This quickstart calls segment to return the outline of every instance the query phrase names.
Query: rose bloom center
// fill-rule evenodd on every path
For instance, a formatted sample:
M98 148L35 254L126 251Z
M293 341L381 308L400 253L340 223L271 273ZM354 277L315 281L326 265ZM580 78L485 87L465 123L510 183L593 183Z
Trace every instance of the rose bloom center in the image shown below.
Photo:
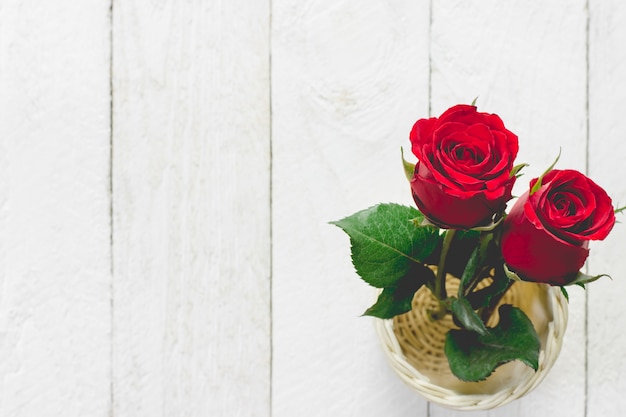
M465 147L460 149L456 149L455 152L457 160L464 163L472 165L483 160L485 155L479 155L475 149Z
M472 173L478 170L484 169L483 165L485 164L486 155L485 150L479 147L471 146L467 146L464 144L457 144L449 150L455 165L468 173Z
M569 197L560 193L555 196L553 202L554 206L557 210L562 216L570 216L576 214L576 206Z

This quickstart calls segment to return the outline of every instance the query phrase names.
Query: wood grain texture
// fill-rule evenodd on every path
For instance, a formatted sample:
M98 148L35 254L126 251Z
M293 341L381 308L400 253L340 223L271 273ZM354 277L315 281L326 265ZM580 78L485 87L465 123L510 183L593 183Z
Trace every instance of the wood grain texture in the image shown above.
M524 2L440 0L211 0L97 0L40 2L0 1L0 417L320 416L535 417L615 416L626 407L622 293L626 293L623 219L606 242L593 242L588 272L613 275L590 286L588 293L572 288L569 325L561 357L547 379L532 394L499 410L459 413L429 404L404 386L386 363L370 318L358 317L374 298L374 291L361 282L350 264L348 237L327 223L380 202L413 203L400 164L400 146L408 150L408 133L415 120L478 97L479 110L498 114L520 138L519 162L531 163L515 188L517 195L563 151L558 167L585 170L622 206L626 204L626 189L619 170L623 166L626 101L626 6L619 0ZM110 114L110 82L115 90Z
M589 126L590 144L589 148L590 174L593 180L606 189L617 207L626 205L626 186L623 179L626 125L623 115L626 110L626 85L623 78L626 73L626 29L623 24L626 19L626 3L619 1L590 1L590 31ZM626 407L626 399L623 394L626 387L626 360L623 355L626 344L623 328L623 319L626 312L626 306L623 300L626 290L624 249L626 240L626 227L622 213L610 236L604 242L592 242L588 273L609 273L614 279L602 279L589 286L588 329L588 399L587 416L621 415Z
M520 195L528 188L528 181L542 173L562 149L562 155L558 166L584 170L586 155L586 13L584 1L568 2L565 14L563 2L468 2L457 0L433 2L431 43L432 65L432 115L437 115L451 105L461 102L470 103L476 96L479 110L500 115L509 129L519 135L520 150L517 161L531 163L516 185L514 194ZM431 407L429 417L474 416L583 416L585 400L585 298L582 290L572 289L569 307L570 319L561 356L544 382L529 395L504 407L487 412L455 412L436 406Z
M272 58L273 148L273 416L407 416L426 415L426 402L405 387L390 369L379 345L371 318L358 317L374 301L374 291L357 278L349 259L349 241L341 231L328 223L380 202L411 204L410 191L403 174L400 157L400 146L409 149L408 134L415 120L428 113L428 1L274 0L273 5Z
M119 417L198 416L269 416L270 350L270 234L269 51L269 4L258 0L180 2L179 1L114 1L114 185L114 416Z
M109 38L109 2L97 0L81 1L60 0L52 2L3 1L0 5L0 415L13 417L110 416L110 288L109 157L110 153Z

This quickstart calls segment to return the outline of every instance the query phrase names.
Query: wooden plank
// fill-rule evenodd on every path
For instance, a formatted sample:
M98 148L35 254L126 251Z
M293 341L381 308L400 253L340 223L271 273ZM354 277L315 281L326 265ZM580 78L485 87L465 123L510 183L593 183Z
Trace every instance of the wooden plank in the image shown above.
M622 168L624 164L626 122L621 115L626 109L626 86L623 81L623 76L626 71L626 29L623 24L626 14L626 3L619 1L590 1L589 137L590 176L609 193L617 206L626 206L626 186L623 179ZM626 399L623 394L626 387L626 360L623 353L626 342L622 329L622 323L626 308L623 297L626 292L626 283L623 278L626 265L624 254L624 244L626 240L626 229L623 214L618 216L618 223L607 240L600 242L592 242L588 273L609 273L614 279L603 279L589 285L588 330L588 393L587 416L620 415L626 407Z
M110 416L110 334L110 201L109 196L110 112L109 80L110 44L109 2L98 0L81 1L27 2L8 0L0 5L0 373L0 415L16 417L89 416Z
M269 178L270 156L269 129L269 5L267 1L191 2L138 0L113 2L114 47L114 273L114 415L118 417L199 416L269 416L270 342L270 214Z
M562 154L558 167L585 170L586 118L586 21L585 2L580 0L569 3L565 14L562 3L530 2L501 2L493 0L480 3L457 1L433 2L432 41L432 107L434 116L458 102L470 103L477 95L479 110L499 114L508 128L519 135L520 147L518 162L531 163L516 185L514 194L520 195L528 186L528 181L542 173L552 162L561 148ZM504 407L489 412L488 416L583 416L585 391L585 331L585 295L573 288L569 306L570 320L560 358L544 382L529 395ZM432 405L429 417L484 416L487 412L455 412Z
M428 113L428 1L403 0L391 2L338 0L333 2L319 1L282 0L273 2L272 71L273 139L273 416L338 416L425 415L427 403L403 385L387 364L373 327L372 318L358 317L374 300L374 291L358 278L350 263L348 239L341 231L326 223L381 202L413 203L400 161L400 146L410 149L408 135L414 121Z

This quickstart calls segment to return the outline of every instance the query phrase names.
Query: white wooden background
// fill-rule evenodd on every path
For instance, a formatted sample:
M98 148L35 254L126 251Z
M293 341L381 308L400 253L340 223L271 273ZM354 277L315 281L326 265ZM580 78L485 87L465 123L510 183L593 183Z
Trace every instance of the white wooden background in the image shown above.
M587 292L571 290L570 322L562 355L547 380L526 398L490 412L458 413L428 403L404 387L387 366L369 318L358 317L374 296L352 271L346 235L326 223L378 202L412 203L399 161L399 147L408 148L408 133L415 120L478 97L479 110L498 113L522 142L519 160L531 163L519 186L540 173L563 148L560 165L586 171L621 204L626 204L624 172L626 121L626 3L621 0L502 1L422 0L1 0L0 9L0 417L421 416L603 417L619 415L626 407L626 366L624 326L626 283L626 226L622 223L605 243L591 245L590 272L610 272L615 279L596 282Z

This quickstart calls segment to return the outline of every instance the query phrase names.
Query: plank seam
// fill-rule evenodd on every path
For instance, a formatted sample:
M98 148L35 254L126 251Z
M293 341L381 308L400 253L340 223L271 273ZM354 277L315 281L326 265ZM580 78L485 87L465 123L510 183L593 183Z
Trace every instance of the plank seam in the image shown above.
M268 274L269 284L269 357L268 408L268 416L271 417L273 413L273 356L274 350L273 341L274 337L273 326L273 261L274 257L273 244L273 219L274 215L273 210L273 183L274 179L273 174L273 93L272 48L273 18L273 4L272 0L268 0L268 99L268 116L269 166L269 248L269 269Z
M590 25L591 21L590 16L590 0L585 0L586 19L585 26L585 114L586 118L585 125L585 174L590 175L589 159L590 143ZM584 299L584 340L585 344L584 351L584 403L583 416L587 417L588 413L588 406L589 376L588 368L589 358L589 336L588 332L589 324L589 295L587 287ZM585 267L586 272L588 273L589 268L588 263Z
M433 16L433 0L430 0L428 4L429 9L428 26L428 81L427 79L428 87L428 117L432 117L432 74L433 70L432 53L432 38ZM426 405L426 409L427 417L431 417L431 403L429 400Z
M432 117L432 72L433 68L432 61L432 36L433 14L433 1L431 0L429 1L429 5L428 32L428 94L428 117Z
M114 389L114 310L115 306L114 297L114 182L113 178L114 170L114 152L113 148L114 144L114 96L113 69L114 50L113 46L114 32L113 6L114 0L110 0L109 5L109 136L109 222L110 234L109 238L110 252L110 284L109 288L110 304L110 367L109 376L110 380L109 393L109 416L114 417L115 412L114 401L115 394Z

